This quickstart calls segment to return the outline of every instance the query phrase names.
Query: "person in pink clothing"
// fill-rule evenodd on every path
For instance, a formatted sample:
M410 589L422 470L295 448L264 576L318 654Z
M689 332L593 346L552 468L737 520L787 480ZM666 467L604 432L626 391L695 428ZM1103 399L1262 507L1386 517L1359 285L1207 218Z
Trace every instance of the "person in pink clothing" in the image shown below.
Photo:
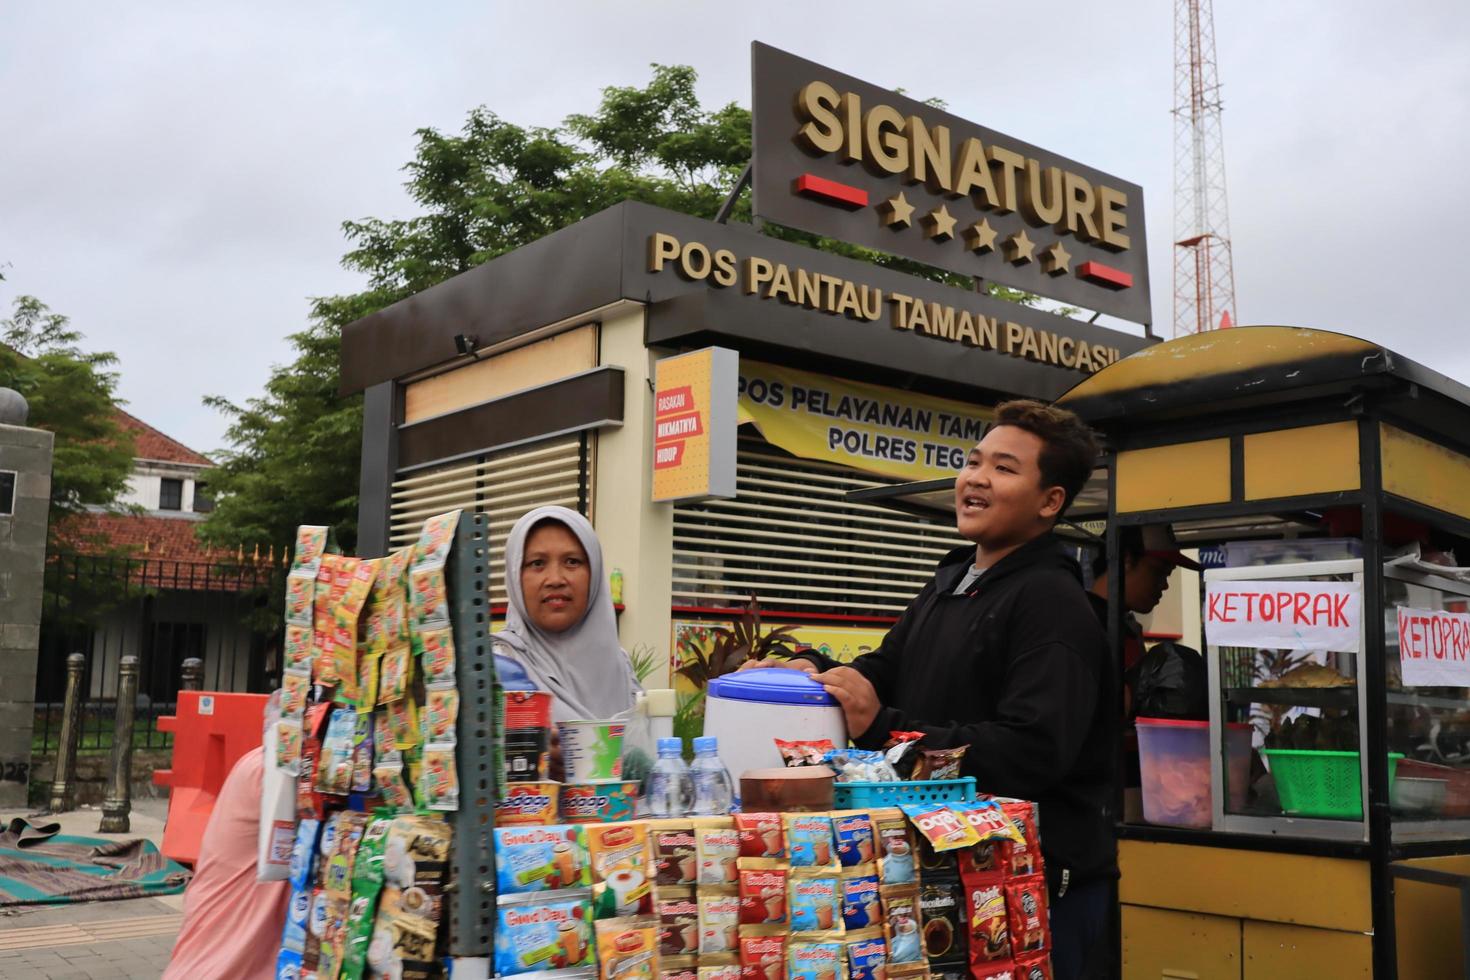
M273 980L289 895L289 881L257 882L257 851L264 749L257 747L240 758L228 775L206 825L194 877L184 895L184 922L162 980Z

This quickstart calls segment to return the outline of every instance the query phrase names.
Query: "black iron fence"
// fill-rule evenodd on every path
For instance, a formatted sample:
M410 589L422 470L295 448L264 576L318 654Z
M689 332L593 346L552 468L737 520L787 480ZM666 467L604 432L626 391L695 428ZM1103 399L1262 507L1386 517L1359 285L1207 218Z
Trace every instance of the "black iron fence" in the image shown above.
M165 559L64 554L52 554L47 561L36 687L36 721L33 749L38 755L54 751L60 733L68 654L78 652L85 657L79 751L111 749L120 659L129 655L139 657L139 681L133 739L135 748L162 748L171 744L171 735L157 731L156 718L173 713L184 659L195 657L203 662L203 690L265 692L279 681L285 568L269 562L223 564Z

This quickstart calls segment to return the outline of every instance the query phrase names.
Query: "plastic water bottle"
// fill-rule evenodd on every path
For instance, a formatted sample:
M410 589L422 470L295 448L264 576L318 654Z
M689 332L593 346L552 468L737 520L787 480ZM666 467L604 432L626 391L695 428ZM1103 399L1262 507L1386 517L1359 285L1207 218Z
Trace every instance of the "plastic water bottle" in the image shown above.
M691 814L698 816L727 815L731 810L733 799L732 781L729 773L719 757L716 736L703 736L694 738L695 757L691 767L694 798Z
M649 817L658 818L682 817L689 815L693 794L690 770L683 758L682 751L683 744L681 738L660 738L657 743L658 758L648 777L646 798Z

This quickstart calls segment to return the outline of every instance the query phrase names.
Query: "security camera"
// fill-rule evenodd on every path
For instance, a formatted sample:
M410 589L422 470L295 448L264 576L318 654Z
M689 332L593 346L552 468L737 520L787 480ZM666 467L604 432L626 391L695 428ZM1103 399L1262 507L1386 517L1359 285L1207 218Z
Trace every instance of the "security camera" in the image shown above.
M471 355L475 353L478 348L478 338L474 335L459 334L454 337L454 340L458 353L462 355Z

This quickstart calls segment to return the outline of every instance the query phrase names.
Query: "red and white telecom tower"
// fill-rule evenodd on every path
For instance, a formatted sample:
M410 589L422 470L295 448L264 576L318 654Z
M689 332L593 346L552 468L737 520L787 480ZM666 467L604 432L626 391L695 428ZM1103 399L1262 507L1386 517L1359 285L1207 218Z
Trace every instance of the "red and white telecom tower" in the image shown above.
M1216 62L1212 0L1175 0L1175 156L1174 337L1231 326L1237 317L1225 177L1220 86Z

